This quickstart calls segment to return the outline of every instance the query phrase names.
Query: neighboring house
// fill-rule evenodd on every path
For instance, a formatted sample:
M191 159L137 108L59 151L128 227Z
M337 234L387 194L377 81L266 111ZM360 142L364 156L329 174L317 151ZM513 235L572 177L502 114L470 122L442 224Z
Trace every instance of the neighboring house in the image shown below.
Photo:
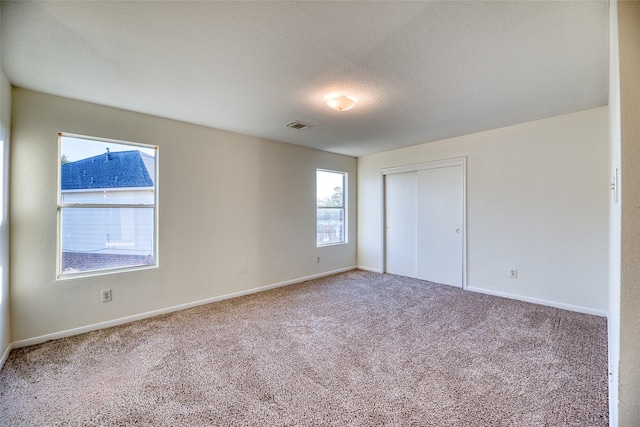
M63 208L61 225L62 247L61 271L66 273L95 270L116 266L153 264L153 208L113 206L124 205L152 204L154 200L155 157L136 150L112 153L108 151L104 154L61 165L61 203L92 205L91 207ZM104 204L104 208L97 206Z

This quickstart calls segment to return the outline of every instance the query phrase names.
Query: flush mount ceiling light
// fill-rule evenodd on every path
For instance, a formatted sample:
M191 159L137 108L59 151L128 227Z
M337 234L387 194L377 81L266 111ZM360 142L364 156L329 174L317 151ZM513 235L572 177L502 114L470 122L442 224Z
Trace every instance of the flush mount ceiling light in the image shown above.
M356 101L352 98L343 95L341 96L337 96L327 99L328 106L338 111L345 111L351 109L355 105Z

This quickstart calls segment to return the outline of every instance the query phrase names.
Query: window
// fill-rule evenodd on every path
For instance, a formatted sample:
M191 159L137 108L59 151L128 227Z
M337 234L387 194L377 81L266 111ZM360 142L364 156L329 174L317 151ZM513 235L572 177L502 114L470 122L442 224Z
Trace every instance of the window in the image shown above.
M58 208L58 245L59 249L58 276L64 277L91 272L103 272L117 269L156 266L157 254L156 223L157 217L157 147L146 145L59 134L59 148L60 162Z
M316 178L317 190L317 246L332 244L346 243L346 218L345 213L346 199L346 195L345 191L347 174L342 172L337 172L322 170L317 170Z

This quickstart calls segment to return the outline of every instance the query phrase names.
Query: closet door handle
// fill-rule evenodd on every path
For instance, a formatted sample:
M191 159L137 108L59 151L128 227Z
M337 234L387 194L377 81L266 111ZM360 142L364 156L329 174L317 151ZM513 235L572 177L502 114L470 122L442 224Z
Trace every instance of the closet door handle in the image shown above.
M461 233L461 229L456 229L456 233Z

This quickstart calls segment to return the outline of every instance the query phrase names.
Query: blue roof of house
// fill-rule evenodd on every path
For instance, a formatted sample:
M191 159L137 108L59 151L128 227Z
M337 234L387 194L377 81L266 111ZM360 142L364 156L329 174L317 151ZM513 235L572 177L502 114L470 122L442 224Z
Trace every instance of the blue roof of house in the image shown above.
M61 165L61 190L68 190L139 187L152 187L154 184L153 180L155 176L155 162L153 157L137 150L108 153L72 162Z

